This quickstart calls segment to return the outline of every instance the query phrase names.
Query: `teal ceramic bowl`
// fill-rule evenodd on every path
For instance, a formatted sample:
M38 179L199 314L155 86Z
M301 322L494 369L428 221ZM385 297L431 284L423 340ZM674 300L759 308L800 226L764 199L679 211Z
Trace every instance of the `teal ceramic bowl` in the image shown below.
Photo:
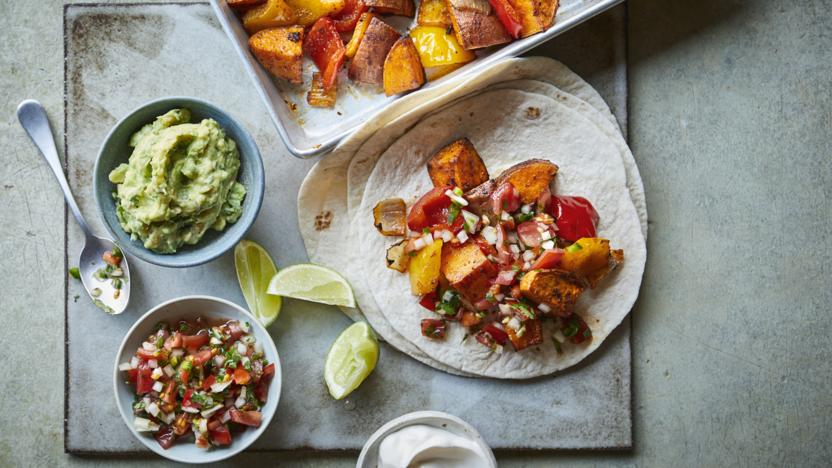
M264 171L261 156L254 140L241 124L227 113L211 103L193 97L168 97L152 101L134 110L118 122L107 136L98 154L93 175L94 195L105 226L113 238L128 254L150 263L166 267L192 267L215 259L234 247L243 237L255 220L261 207L264 194ZM242 215L236 223L230 224L222 231L208 230L196 245L184 245L174 254L161 254L147 249L140 240L134 239L122 229L116 217L114 200L112 196L116 186L108 178L110 172L120 164L127 162L132 152L128 144L130 137L143 126L174 108L188 108L192 114L192 123L208 118L214 119L237 144L241 162L237 180L246 187L246 194L242 207Z

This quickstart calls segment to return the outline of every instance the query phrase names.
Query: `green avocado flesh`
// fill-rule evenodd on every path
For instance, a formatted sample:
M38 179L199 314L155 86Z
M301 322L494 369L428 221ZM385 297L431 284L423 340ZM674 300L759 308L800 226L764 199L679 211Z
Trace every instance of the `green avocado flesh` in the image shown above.
M189 123L192 114L186 109L173 109L133 134L129 143L134 149L127 163L120 165L109 174L109 180L117 186L113 194L116 204L116 214L121 226L134 239L140 239L147 249L160 253L173 253L184 244L195 245L209 228L220 231L240 218L246 188L236 180L240 164L240 159L236 144L212 118L196 123Z

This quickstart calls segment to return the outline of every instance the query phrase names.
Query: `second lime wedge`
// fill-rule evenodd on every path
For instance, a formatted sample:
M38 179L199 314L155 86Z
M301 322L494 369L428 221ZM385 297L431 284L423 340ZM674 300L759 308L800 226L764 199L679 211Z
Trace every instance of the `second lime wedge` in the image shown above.
M278 273L274 263L264 248L255 242L243 240L235 248L234 253L237 276L242 292L251 312L263 326L268 326L278 317L281 307L282 301L281 297L267 294L268 282Z
M270 294L327 304L349 307L355 307L355 301L352 289L345 278L330 268L312 264L298 264L286 268L280 271L271 279L267 291Z
M367 378L374 369L377 363L379 354L379 345L372 330L366 322L357 322L345 329L334 342L327 355L324 370L324 379L332 397L339 400L350 394Z

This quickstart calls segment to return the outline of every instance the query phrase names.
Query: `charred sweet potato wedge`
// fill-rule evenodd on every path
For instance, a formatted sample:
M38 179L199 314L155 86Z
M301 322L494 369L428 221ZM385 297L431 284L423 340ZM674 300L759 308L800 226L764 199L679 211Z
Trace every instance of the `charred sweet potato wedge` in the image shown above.
M584 284L574 273L562 270L554 269L547 270L531 270L524 275L520 282L520 291L523 296L536 303L545 303L552 309L552 313L559 316L567 316L572 313L572 308L584 290Z
M459 0L445 0L450 15L454 31L460 44L467 50L477 49L510 42L511 38L486 0L472 0L477 2L484 1L485 3L482 9L458 8L454 4L459 4Z
M505 170L495 181L498 187L505 182L511 183L518 191L523 204L535 202L550 184L556 175L558 170L558 166L548 160L536 159L531 159L515 165Z
M226 0L227 4L234 9L244 9L253 7L264 3L266 0Z
M365 4L369 7L371 7L377 12L384 14L403 16L410 17L414 17L415 13L415 5L413 0L365 0Z
M266 2L246 10L242 17L243 26L250 35L264 29L294 25L296 21L296 16L291 6L287 4L285 0L267 0Z
M417 24L423 26L451 27L452 24L445 0L423 0L420 2L417 19Z
M425 83L425 76L418 52L415 47L411 38L407 37L403 37L396 41L388 53L384 63L383 72L383 84L386 96L389 96L417 89Z
M530 346L538 345L543 342L542 327L541 320L536 318L524 321L520 330L516 331L510 327L505 327L505 329L513 346L516 351L520 351Z
M427 163L428 173L435 187L446 186L453 186L460 187L464 192L473 189L489 179L489 175L484 163L471 142L466 138L462 138L445 146L432 156Z
M564 251L560 264L561 269L572 272L581 277L585 278L591 288L596 287L602 279L617 267L624 259L624 250L610 250L609 240L600 238L581 238L573 244L580 248L570 248Z
M382 85L383 79L384 63L388 53L400 36L395 29L376 17L373 16L359 44L356 52L350 64L348 71L349 78L355 81L369 84Z
M499 273L493 263L489 261L475 242L469 242L462 245L446 244L443 249L442 256L441 273L448 281L451 287L458 291L464 300L473 305L484 298L491 285L491 279Z
M303 52L302 48L304 29L300 26L290 26L265 29L258 32L249 38L249 46L252 52L258 60L269 72L278 77L283 78L293 83L302 83L302 70Z
M558 7L558 0L509 0L512 5L519 16L522 26L521 37L526 37L548 29L553 23L555 14Z
M535 0L536 12L544 30L552 26L559 4L559 0Z

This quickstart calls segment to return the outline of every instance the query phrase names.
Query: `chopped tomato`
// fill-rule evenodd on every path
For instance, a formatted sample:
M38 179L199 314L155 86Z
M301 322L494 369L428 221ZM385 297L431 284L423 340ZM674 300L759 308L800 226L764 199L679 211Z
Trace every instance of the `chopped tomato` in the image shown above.
M166 350L170 351L174 348L178 348L183 347L183 343L182 336L179 332L175 332L167 338L163 346Z
M214 445L221 446L230 445L232 440L231 438L231 434L227 426L223 424L219 424L219 425L212 429L209 425L209 433L211 441Z
M522 30L522 25L519 16L511 4L506 0L489 0L489 2L496 12L498 18L510 36L515 39L519 38Z
M478 235L473 238L475 242L478 246L483 254L487 256L492 255L497 255L497 250L493 245L489 244L487 240L480 235Z
M263 369L263 373L261 379L261 380L267 382L267 383L271 381L275 374L276 369L274 363L270 363Z
M171 447L176 438L176 435L170 426L162 426L154 435L154 437L161 447L166 450Z
M523 243L525 245L532 248L540 246L542 239L541 226L535 221L529 221L521 223L517 227L517 235Z
M229 410L230 412L231 421L240 424L253 427L257 427L261 424L261 420L262 414L258 411L240 411L233 407Z
M137 379L138 373L138 369L133 368L135 369L129 369L127 372L127 381L135 387Z
M173 380L169 380L161 396L162 401L168 404L174 404L176 400L176 384Z
M148 367L144 366L140 366L137 372L136 389L136 393L140 395L148 393L152 391L152 388L155 381L151 378L152 370Z
M477 313L467 310L465 310L462 315L460 322L464 327L471 327L479 324L482 320Z
M228 345L235 342L243 335L243 331L236 321L232 321L227 324L227 326L230 336L230 337L227 341Z
M205 363L213 357L213 353L210 349L206 349L197 352L191 355L193 359L193 365L197 367L204 365Z
M206 378L205 379L203 383L203 389L207 391L210 390L211 386L216 382L216 378L214 374L210 375Z
M184 407L198 408L199 406L195 403L193 402L191 398L194 392L193 390L189 388L184 393L181 405Z
M493 324L488 324L482 329L486 332L492 337L497 344L503 345L508 341L508 336L506 332L498 328Z
M520 208L521 202L519 193L513 185L508 182L503 182L494 192L491 196L492 208L493 212L498 215L504 210L510 213L515 211Z
M327 17L322 17L314 23L303 42L304 52L308 54L321 72L324 88L329 89L335 84L338 72L344 62L346 49L333 20Z
M437 187L428 192L417 201L410 210L407 221L408 226L411 230L419 232L426 228L436 224L442 224L446 223L451 200L445 193L445 192L453 187L447 186L445 187Z
M573 343L579 344L586 340L591 340L592 336L592 333L585 321L577 314L573 314L570 320L570 327L575 327L578 329L573 333L569 333L571 334L570 338Z
M345 6L341 11L334 15L331 16L336 30L340 32L346 32L353 31L361 14L367 10L367 7L363 0L346 0Z
M537 204L537 209L539 213L551 213L552 195L550 190L547 186L541 194L538 199Z
M235 383L239 385L245 385L250 381L251 377L250 373L243 368L239 367L234 370L233 377Z
M532 270L539 269L551 269L557 267L560 263L563 253L563 249L553 249L544 251L532 265L531 268Z
M552 216L556 219L556 223L558 228L558 237L574 242L583 237L596 237L596 227L599 221L599 216L597 212L589 201L582 197L572 196L554 196L552 206Z
M515 280L516 275L517 271L513 270L501 270L498 274L495 280L495 283L500 285L507 286L511 285Z
M189 413L184 413L184 412L177 415L172 426L174 432L177 436L181 436L187 433L191 429L191 425L190 423L191 417Z
M182 346L189 349L197 349L202 346L208 344L210 338L206 332L205 334L191 335L182 335Z
M139 348L136 353L139 358L145 361L152 360L157 360L161 357L161 353L157 350L158 351L149 351L143 348Z
M446 322L441 319L421 319L421 331L423 336L433 339L444 339L446 331Z
M180 367L178 377L180 382L187 385L190 379L191 368L184 365Z
M419 303L421 306L431 311L436 311L437 295L437 291L432 291L422 297Z
M268 395L268 383L261 380L254 388L254 394L257 399L262 402L266 402Z

